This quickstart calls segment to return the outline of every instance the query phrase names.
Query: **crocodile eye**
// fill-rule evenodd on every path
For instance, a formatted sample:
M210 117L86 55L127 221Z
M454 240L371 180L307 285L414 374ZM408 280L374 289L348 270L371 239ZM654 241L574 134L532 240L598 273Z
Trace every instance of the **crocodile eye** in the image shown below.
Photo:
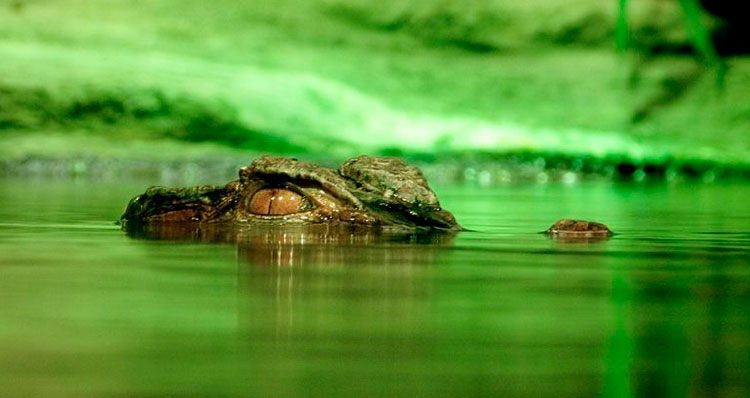
M248 208L251 213L258 215L267 215L276 216L294 214L312 209L312 205L308 199L294 191L282 188L264 188L255 192L250 199Z

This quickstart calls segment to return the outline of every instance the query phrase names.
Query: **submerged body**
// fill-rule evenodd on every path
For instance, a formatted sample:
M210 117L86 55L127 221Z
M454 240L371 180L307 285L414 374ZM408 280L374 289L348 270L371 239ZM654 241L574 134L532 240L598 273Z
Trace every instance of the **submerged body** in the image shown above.
M206 186L173 189L153 187L131 200L120 220L123 225L137 223L190 222L319 223L327 223L455 230L462 229L450 212L441 208L437 196L429 187L420 170L398 158L361 156L347 161L335 170L288 158L278 157L262 157L239 171L239 179L222 186Z
M558 221L545 231L546 234L554 238L569 239L598 239L611 237L613 234L611 230L605 225L601 223L582 220L563 219Z

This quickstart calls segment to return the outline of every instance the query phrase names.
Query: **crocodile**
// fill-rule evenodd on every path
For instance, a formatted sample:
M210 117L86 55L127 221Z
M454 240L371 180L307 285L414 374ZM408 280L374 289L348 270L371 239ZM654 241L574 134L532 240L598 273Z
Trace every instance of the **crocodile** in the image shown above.
M153 186L131 200L119 221L123 227L129 225L187 223L210 223L231 222L276 225L303 224L332 224L362 226L374 226L455 231L465 230L456 220L452 213L442 208L437 197L418 168L399 158L361 156L347 160L335 170L292 158L264 156L239 170L239 178L222 186L206 185L187 188L169 188ZM553 239L591 240L610 237L614 234L606 225L592 221L565 219L556 222L544 232Z
M239 178L222 186L206 185L188 188L169 188L154 186L130 200L119 221L122 226L137 224L190 222L197 223L212 223L225 222L279 224L308 224L319 223L448 230L453 231L463 230L451 212L442 208L437 197L418 168L399 158L361 156L347 160L335 170L292 158L265 155L239 170Z

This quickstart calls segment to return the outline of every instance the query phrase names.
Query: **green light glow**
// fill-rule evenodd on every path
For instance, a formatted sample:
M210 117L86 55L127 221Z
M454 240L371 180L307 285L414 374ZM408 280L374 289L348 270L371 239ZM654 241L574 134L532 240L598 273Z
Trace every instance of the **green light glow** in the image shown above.
M172 0L144 3L113 1L103 4L72 1L57 3L29 3L15 10L0 10L0 94L0 127L9 132L77 131L114 139L207 141L261 152L326 154L333 157L397 150L401 153L519 153L562 156L619 157L635 162L669 159L747 168L750 161L748 141L750 105L750 63L745 56L729 59L725 90L718 94L711 79L690 55L659 55L643 66L630 66L610 50L615 27L621 25L616 2L606 6L597 1L579 0L574 4L550 0L543 11L501 0L458 8L424 0L407 6L396 2L264 1L251 6L225 0L209 7L198 1L178 2ZM658 20L649 19L651 6L631 4L628 26L636 47L646 31L662 32L647 39L676 44L690 42L679 3L661 7ZM637 78L635 89L625 89L629 67ZM544 25L538 23L541 14L560 15ZM31 156L48 150L26 145ZM498 24L503 14L515 23ZM18 148L6 151L22 156ZM107 152L90 146L95 153Z

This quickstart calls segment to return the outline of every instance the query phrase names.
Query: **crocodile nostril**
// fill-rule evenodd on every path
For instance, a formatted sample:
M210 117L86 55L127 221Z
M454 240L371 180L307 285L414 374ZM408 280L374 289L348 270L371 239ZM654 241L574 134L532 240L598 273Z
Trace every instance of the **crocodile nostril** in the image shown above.
M250 200L248 208L251 213L259 215L287 215L297 213L306 209L307 199L295 192L287 189L279 188L271 188L267 189L261 189L254 193Z

